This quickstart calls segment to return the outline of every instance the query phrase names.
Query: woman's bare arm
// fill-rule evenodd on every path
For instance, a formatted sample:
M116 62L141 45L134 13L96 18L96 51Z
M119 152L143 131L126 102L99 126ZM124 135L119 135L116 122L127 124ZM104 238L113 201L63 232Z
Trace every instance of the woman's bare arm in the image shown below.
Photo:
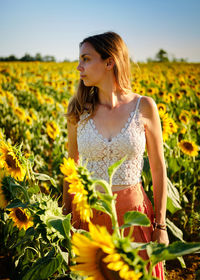
M72 124L68 119L67 123L68 135L68 157L73 158L76 163L78 163L78 156L77 137L77 128L75 124ZM65 215L71 212L71 202L70 197L68 192L68 188L69 186L68 182L64 180L63 185L63 195L62 200L63 210L63 214Z
M163 224L165 223L166 215L167 190L167 174L164 156L163 145L162 130L158 111L157 106L154 100L150 97L144 96L141 101L141 108L142 114L144 118L145 124L146 144L147 150L150 166L153 184L153 188L155 211L155 218L157 223ZM168 243L168 238L166 234L163 230L159 230L158 236L162 235L162 238L157 236L158 241L164 243Z

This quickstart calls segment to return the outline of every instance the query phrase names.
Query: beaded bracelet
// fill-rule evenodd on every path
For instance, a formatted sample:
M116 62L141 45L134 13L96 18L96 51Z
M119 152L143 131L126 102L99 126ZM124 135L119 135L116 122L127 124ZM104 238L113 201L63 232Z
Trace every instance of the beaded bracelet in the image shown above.
M156 228L162 230L167 230L166 225L167 224L160 224L156 222L153 222L153 226L155 230Z

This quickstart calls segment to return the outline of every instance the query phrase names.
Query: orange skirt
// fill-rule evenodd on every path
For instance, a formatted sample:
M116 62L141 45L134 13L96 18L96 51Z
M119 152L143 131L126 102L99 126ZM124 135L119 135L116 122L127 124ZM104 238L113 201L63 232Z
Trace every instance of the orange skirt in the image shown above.
M154 213L152 205L144 190L141 182L138 184L118 191L114 191L113 194L117 194L116 203L116 208L118 219L119 227L124 223L123 219L124 215L127 211L138 211L147 215L151 222L153 224L154 217ZM151 241L152 239L153 226L152 225L148 227L139 226L135 226L133 232L134 242L138 242L147 243ZM108 231L112 234L112 225L110 217L106 214L97 210L93 209L93 217L90 221L94 224L97 224L101 226L106 226ZM72 202L72 225L77 229L83 229L88 231L88 224L81 221L79 215L75 209L75 206ZM159 279L164 279L164 274L163 263L161 262L155 266L153 271L153 275ZM142 258L146 260L148 256L145 250L138 252ZM124 232L126 236L129 231L128 227ZM73 194L72 197L73 200Z

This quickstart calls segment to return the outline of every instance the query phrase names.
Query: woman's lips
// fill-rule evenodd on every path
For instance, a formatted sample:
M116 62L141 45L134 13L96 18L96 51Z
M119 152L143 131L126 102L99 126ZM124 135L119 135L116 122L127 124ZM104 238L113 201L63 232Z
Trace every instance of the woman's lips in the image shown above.
M83 78L87 76L86 75L82 75L79 77Z

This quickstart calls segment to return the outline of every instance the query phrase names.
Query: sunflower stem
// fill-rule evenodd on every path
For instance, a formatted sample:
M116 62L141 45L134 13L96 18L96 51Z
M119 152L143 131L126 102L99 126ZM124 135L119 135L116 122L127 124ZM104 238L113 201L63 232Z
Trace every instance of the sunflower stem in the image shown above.
M40 252L42 259L44 256L43 246L41 240L42 239L39 239L39 244Z
M116 233L118 237L121 237L119 227L117 215L115 203L115 199L113 199L111 203L112 215L112 222L114 230L114 233ZM108 194L112 196L113 198L113 194L111 185L109 184L108 190Z
M23 193L25 197L26 202L30 203L30 201L29 196L27 191L23 186L15 184L12 185L20 189Z
M114 233L116 233L118 237L121 237L119 227L117 215L115 203L115 199L112 199L111 204L111 217L112 225L114 229ZM106 193L113 197L112 186L112 185L105 182L104 184L103 180L97 180L96 179L95 184L97 184L101 185L104 189Z

